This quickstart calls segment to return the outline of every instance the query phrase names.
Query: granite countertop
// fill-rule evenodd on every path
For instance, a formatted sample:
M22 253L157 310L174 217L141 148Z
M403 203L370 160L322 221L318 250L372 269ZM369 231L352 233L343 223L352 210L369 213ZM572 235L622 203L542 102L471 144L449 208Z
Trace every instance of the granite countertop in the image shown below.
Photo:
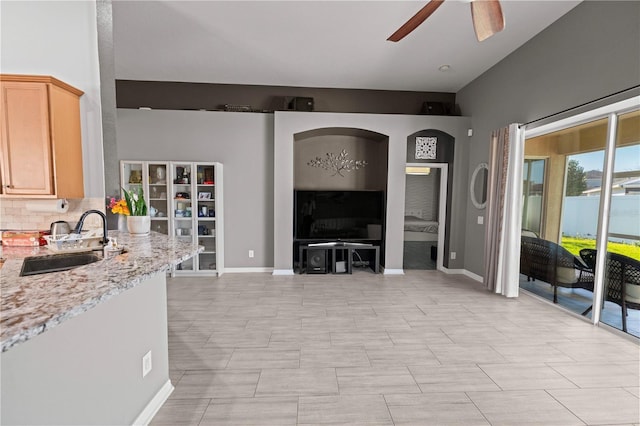
M127 290L134 287L147 278L159 272L167 271L170 267L194 256L204 249L190 242L182 241L154 232L144 237L132 237L127 232L109 231L109 237L116 237L119 246L124 246L127 252L118 256L66 271L20 277L23 258L29 256L48 255L54 253L44 247L2 247L0 256L6 260L0 271L0 347L2 352L70 319Z

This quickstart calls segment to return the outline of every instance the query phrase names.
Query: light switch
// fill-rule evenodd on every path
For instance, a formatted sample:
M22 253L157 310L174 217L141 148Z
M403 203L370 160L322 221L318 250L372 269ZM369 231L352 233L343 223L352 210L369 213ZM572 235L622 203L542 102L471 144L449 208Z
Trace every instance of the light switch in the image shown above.
M482 216L478 216L477 219L477 223L481 225L484 223L484 217Z

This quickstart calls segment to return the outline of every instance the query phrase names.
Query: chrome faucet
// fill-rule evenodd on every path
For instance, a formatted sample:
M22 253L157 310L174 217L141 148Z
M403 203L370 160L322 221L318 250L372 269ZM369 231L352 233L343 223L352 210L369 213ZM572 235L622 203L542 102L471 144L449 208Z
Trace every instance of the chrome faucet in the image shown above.
M78 222L72 233L80 234L82 230L85 218L91 213L95 213L101 216L103 225L103 235L102 244L108 244L107 231L107 222L106 215L102 212L98 210L92 209L83 213Z

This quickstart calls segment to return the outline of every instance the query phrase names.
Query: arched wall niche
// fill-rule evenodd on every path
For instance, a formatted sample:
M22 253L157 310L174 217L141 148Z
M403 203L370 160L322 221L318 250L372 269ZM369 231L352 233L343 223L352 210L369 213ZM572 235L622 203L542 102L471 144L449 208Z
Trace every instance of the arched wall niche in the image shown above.
M444 218L445 228L444 241L444 252L448 254L450 243L451 215L453 196L454 158L455 138L451 135L445 132L434 129L424 129L407 136L407 144L406 163L448 163L448 169L447 191L446 210L446 218ZM417 138L435 138L435 158L420 158L416 149L417 144ZM443 265L449 268L449 260L446 256L443 260ZM439 218L440 223L442 223L443 218Z
M294 134L294 188L309 190L381 190L386 191L387 187L389 136L365 129L341 127L327 127L314 129ZM338 157L344 149L346 153L346 159L356 161L366 161L365 167L350 171L333 168L316 167L309 164L313 160L318 159L325 160L330 155Z

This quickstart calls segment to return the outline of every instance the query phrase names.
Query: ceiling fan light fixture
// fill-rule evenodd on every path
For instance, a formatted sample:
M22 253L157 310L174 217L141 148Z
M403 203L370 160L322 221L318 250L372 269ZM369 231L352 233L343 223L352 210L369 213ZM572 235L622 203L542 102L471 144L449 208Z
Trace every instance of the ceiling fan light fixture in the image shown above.
M504 16L500 4L500 0L459 0L470 4L473 24L478 41L482 41L503 30L505 26ZM431 0L386 40L390 41L398 42L414 30L435 12L442 4L444 0Z
M410 33L423 22L441 6L444 0L431 0L411 18L387 39L388 41L397 42L406 36Z
M481 1L473 1L471 4L471 10L473 23L476 36L479 42L483 41L504 29L505 25L505 21L499 0L485 0Z

